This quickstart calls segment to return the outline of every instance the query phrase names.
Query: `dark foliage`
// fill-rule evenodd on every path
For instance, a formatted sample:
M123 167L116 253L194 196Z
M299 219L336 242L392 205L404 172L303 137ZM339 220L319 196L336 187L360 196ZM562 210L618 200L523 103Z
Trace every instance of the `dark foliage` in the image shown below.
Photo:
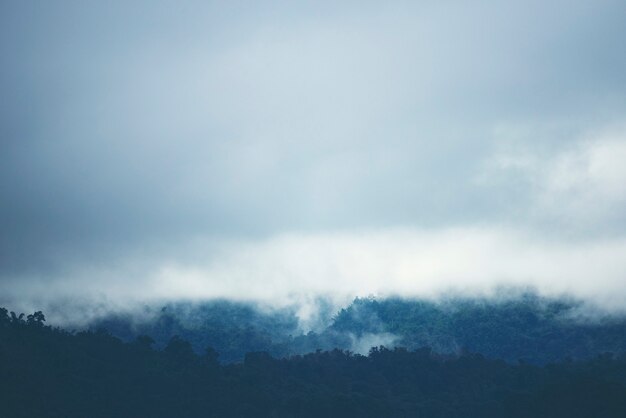
M155 311L144 312L148 319L141 320L130 315L112 314L89 325L91 330L105 329L113 335L129 342L141 335L150 335L154 340L156 348L164 348L173 336L177 336L189 342L196 353L202 353L207 346L214 347L220 354L221 361L228 363L243 360L245 353L249 351L266 351L279 358L291 354L288 345L291 336L298 333L298 322L293 312L285 311L270 313L264 313L249 304L219 301L199 304L183 303L170 304Z
M492 300L470 299L452 299L437 303L426 301L395 299L376 300L372 299L356 299L351 306L339 312L330 328L336 331L348 331L359 335L366 332L387 332L398 336L397 345L412 348L429 346L439 353L478 352L490 358L498 358L513 362L520 360L536 364L542 364L569 359L588 359L605 352L623 353L626 348L626 320L623 316L601 317L585 311L586 307L579 302L566 300L541 298L532 293L523 293L514 297Z
M560 363L542 366L488 359L480 355L441 356L426 348L417 350L373 348L367 357L340 350L322 351L278 360L265 352L248 352L242 363L219 366L215 349L208 349L201 355L195 354L188 342L179 337L172 338L163 350L154 350L151 337L142 336L127 344L105 332L70 333L46 326L44 316L39 312L27 317L10 314L4 308L0 312L0 417L286 417L544 417L548 418L626 417L626 357L606 354L585 361Z

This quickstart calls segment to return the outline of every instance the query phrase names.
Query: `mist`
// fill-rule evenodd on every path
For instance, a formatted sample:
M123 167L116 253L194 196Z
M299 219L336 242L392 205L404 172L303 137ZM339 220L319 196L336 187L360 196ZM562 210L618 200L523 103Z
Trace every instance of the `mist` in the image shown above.
M315 322L320 300L326 300L336 311L358 296L426 298L436 300L449 295L499 298L498 289L527 287L546 297L570 296L587 301L609 311L623 312L626 241L621 238L564 242L540 238L514 230L493 230L477 228L458 228L441 231L393 230L322 234L294 234L256 241L233 241L226 243L196 242L184 252L184 258L163 260L157 265L150 256L138 264L135 256L114 261L115 267L102 271L91 266L74 266L56 277L32 278L16 283L3 283L0 302L21 311L48 308L52 313L84 306L77 311L80 317L98 316L111 311L124 311L143 304L157 304L169 300L197 301L223 299L260 304L270 309L293 308L303 323Z

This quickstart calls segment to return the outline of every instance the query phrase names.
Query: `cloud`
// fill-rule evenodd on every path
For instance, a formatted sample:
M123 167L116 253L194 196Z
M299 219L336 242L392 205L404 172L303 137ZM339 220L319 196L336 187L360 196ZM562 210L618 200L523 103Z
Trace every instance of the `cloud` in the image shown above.
M250 293L267 300L282 294L286 299L291 294L312 292L318 294L333 293L351 295L432 295L452 289L487 291L494 285L534 285L544 292L572 292L587 296L610 296L624 291L623 272L625 266L621 256L626 245L624 239L593 241L580 243L554 242L549 239L534 237L514 229L466 228L453 228L444 230L426 231L407 229L305 235L293 234L253 243L241 243L223 248L209 265L195 267L170 265L159 271L157 289L168 295L180 289L181 295L223 293L233 298Z
M554 160L547 163L547 170L542 199L551 200L546 205L555 205L559 200L566 210L573 211L582 216L594 216L596 209L602 211L611 211L617 205L626 205L626 168L623 163L626 157L626 133L615 137L601 138L581 145L575 150L558 155Z
M526 185L525 191L526 200L524 209L528 220L551 221L568 230L609 234L623 233L626 209L626 169L623 163L626 157L626 131L621 127L609 127L591 135L584 135L575 139L569 144L547 152L527 140L510 142L488 159L484 170L477 179L480 184L512 189L511 185Z
M492 294L500 286L532 286L541 294L551 296L568 294L595 302L609 309L624 309L626 259L622 256L626 250L626 239L620 238L574 241L561 241L532 235L520 230L477 227L463 227L441 230L392 229L280 235L269 239L193 244L194 254L160 261L152 255L147 257L148 269L134 256L101 266L79 265L60 276L39 281L31 279L9 284L2 283L3 302L49 304L55 301L94 301L97 306L110 302L118 306L174 299L205 299L220 298L255 301L276 307L316 304L316 298L327 297L338 306L357 296L439 297L449 292L479 296Z

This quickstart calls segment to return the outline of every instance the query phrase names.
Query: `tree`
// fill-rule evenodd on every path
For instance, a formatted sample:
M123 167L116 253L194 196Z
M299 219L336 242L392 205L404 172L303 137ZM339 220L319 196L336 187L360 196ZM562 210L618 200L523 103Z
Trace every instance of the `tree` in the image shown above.
M27 316L27 324L31 326L43 326L45 321L45 317L41 310Z
M195 358L195 354L190 343L177 335L174 335L170 340L164 350L167 355L177 360L184 361L190 361Z
M205 352L203 356L202 357L202 361L206 366L215 368L219 366L219 360L218 362L219 353L212 347L208 346L205 350Z

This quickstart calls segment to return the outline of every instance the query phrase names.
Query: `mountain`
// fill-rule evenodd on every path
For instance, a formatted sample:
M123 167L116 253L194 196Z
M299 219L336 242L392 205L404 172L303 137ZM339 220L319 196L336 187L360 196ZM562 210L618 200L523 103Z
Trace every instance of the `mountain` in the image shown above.
M626 351L626 316L599 314L580 301L565 298L553 299L540 297L532 293L520 293L511 297L493 298L450 298L437 301L394 298L381 299L357 298L348 306L338 311L319 330L306 332L301 328L295 309L288 309L268 311L251 304L222 301L199 303L174 303L158 308L148 308L150 314L138 318L131 315L112 314L90 324L90 330L104 329L125 341L131 341L140 335L150 335L161 349L175 335L189 341L196 352L201 353L208 345L220 352L220 360L225 363L242 361L246 352L265 351L277 358L323 350L341 349L366 354L372 346L402 347L412 350L426 346L441 354L479 353L490 358L541 364L565 360L589 359L606 352L619 353Z

